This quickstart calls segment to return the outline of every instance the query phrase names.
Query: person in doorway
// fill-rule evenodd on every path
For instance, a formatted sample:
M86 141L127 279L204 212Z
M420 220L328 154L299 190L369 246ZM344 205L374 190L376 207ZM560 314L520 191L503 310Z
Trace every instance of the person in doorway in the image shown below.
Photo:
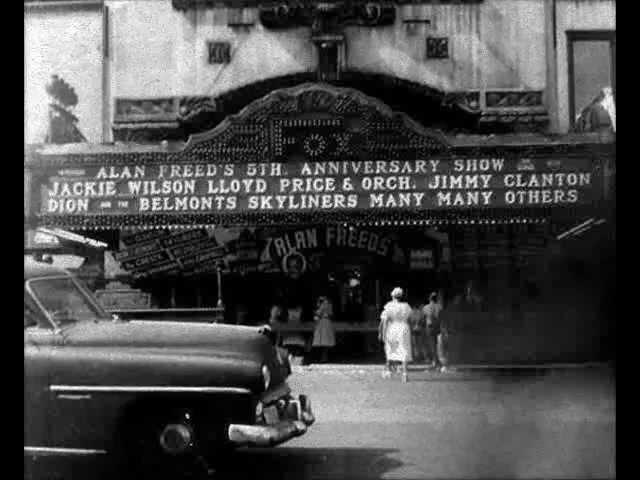
M249 323L249 312L248 307L244 304L240 303L236 308L236 324L241 325L248 325Z
M273 326L277 325L278 323L282 321L283 310L281 306L282 305L277 304L273 304L270 309L269 316L268 325Z
M392 290L391 295L392 300L385 305L381 314L379 329L379 339L384 343L384 347L386 360L386 368L383 374L384 379L390 377L392 372L392 363L400 363L402 367L402 378L403 382L408 382L407 365L412 358L411 343L411 329L409 321L412 309L409 304L401 300L403 296L403 290L397 287Z
M453 303L459 310L466 311L480 311L483 307L483 298L478 292L475 282L471 280L466 283L466 284L460 294L454 297Z
M321 350L321 362L328 362L329 349L335 346L335 333L332 321L333 313L333 307L330 301L327 297L321 296L318 300L316 310L314 316L315 325L312 346L317 349Z
M426 329L425 318L423 311L424 305L411 302L416 306L412 308L412 313L410 318L410 322L412 330L412 352L414 361L427 360L429 356L427 333Z
M441 306L438 300L438 293L432 292L429 296L429 300L428 304L424 306L422 311L425 319L427 340L431 357L431 368L441 368L442 364L438 349L438 337L441 333L441 324L440 320Z
M272 328L278 328L278 325L282 323L283 309L279 302L277 302L271 306L269 310L269 318L267 322L263 327L268 329L269 335L275 337L274 340L275 347L279 357L282 359L288 359L288 363L290 364L290 355L287 349L280 345L281 343L280 335Z
M301 364L303 361L305 353L307 349L307 343L304 336L299 329L298 331L292 330L301 325L302 315L303 309L301 305L290 305L287 310L287 325L293 329L289 332L283 333L282 338L282 344L291 355L292 363Z

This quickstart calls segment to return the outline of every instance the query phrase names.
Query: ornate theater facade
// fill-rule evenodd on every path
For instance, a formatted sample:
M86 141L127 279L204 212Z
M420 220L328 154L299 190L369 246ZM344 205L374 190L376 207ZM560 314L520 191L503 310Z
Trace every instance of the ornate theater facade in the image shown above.
M25 2L27 83L44 81L27 100L25 178L25 253L42 255L47 249L37 244L37 234L57 237L58 244L74 250L64 232L98 241L104 247L75 249L96 267L88 280L107 308L125 317L263 324L276 304L285 314L274 328L285 334L312 334L314 306L321 295L332 299L340 358L375 358L378 318L392 288L401 285L416 308L438 290L451 331L450 352L453 363L568 361L606 359L611 355L607 339L613 330L610 308L615 263L615 114L589 132L577 132L572 119L592 102L581 76L580 42L595 42L592 51L615 52L615 21L611 24L613 2L484 1L385 3L341 2L280 3L189 0L132 0L107 2ZM615 86L614 56L608 57L613 65L606 78L590 78L592 89ZM59 60L33 54L34 48L59 42ZM45 122L39 125L42 91L51 96ZM98 47L75 52L64 43Z

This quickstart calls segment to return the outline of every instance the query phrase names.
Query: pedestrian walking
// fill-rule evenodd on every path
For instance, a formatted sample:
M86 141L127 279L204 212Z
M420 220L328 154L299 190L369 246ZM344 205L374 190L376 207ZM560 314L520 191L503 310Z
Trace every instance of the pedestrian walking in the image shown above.
M314 316L315 325L313 338L312 347L321 350L321 362L327 362L330 348L335 346L335 333L332 321L333 313L333 307L329 299L324 296L320 296L317 302L317 307Z
M438 368L442 367L441 356L438 347L438 339L441 334L441 321L440 316L442 308L438 300L438 293L432 292L429 296L429 303L423 307L423 313L425 320L427 335L427 339L431 356L431 364L432 368Z
M392 290L391 295L392 300L385 305L380 317L379 332L379 338L384 344L384 348L386 360L386 368L383 373L383 377L387 378L391 376L392 370L392 363L400 363L402 370L402 378L403 382L408 382L407 365L412 358L411 343L411 328L409 320L411 315L412 309L408 303L401 301L403 294L403 290L397 287Z

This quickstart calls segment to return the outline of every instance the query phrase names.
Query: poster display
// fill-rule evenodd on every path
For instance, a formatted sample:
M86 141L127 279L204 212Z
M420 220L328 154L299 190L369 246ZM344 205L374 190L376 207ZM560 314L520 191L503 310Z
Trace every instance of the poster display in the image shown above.
M369 228L329 225L323 226L277 229L214 229L209 232L205 229L194 229L170 232L166 230L151 230L122 235L121 248L109 255L120 269L136 278L178 274L186 276L217 271L242 273L257 272L281 272L294 278L309 270L314 271L319 269L322 258L327 251L348 251L351 256L369 256L397 263L403 263L402 247L395 236Z
M155 230L138 232L130 235L124 235L121 240L123 248L113 254L113 258L120 263L121 268L136 278L148 277L160 274L166 275L181 274L188 275L215 271L224 258L226 252L224 247L219 245L214 237L210 237L205 229L195 229L172 233L162 230Z

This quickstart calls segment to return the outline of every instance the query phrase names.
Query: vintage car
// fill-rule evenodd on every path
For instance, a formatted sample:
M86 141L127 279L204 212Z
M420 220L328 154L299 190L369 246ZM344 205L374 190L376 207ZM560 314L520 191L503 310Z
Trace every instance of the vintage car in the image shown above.
M314 421L308 397L301 395L294 397L286 381L291 371L288 360L275 349L268 329L225 325L175 322L124 321L107 314L84 285L68 272L25 258L24 283L24 370L25 374L24 447L26 477L38 477L38 471L54 463L101 458L131 474L134 478L158 477L158 471L176 479L186 473L209 473L232 447L239 446L274 446L304 433Z

